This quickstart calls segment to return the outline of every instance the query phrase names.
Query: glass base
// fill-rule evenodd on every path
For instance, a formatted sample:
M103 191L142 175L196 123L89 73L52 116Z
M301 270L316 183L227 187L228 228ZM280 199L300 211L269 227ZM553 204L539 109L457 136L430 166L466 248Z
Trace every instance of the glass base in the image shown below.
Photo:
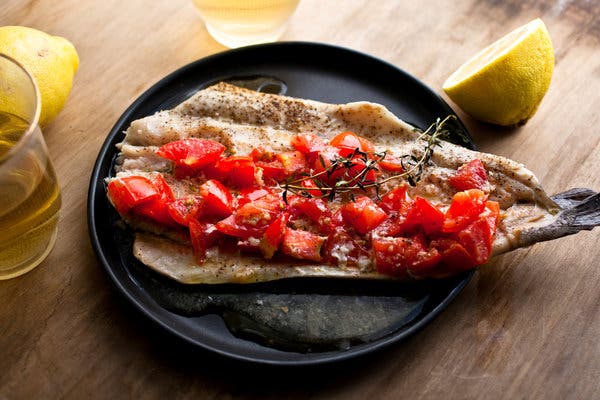
M287 28L287 24L282 25L274 30L263 32L238 34L228 33L220 31L208 23L206 23L206 27L211 36L219 43L230 48L235 48L249 45L272 42L278 40L283 34Z
M20 276L30 271L39 265L47 256L53 248L56 241L58 230L58 214L53 218L52 218L43 225L37 228L42 230L45 228L53 229L46 243L39 244L40 250L23 260L22 260L15 265L5 270L4 266L0 266L0 280L5 280Z

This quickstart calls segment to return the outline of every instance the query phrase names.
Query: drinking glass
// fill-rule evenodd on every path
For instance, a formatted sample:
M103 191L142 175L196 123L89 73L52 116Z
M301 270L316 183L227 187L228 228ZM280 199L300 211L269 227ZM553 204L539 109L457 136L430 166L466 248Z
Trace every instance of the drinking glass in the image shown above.
M0 53L0 279L8 279L24 274L40 264L53 247L56 237L61 198L56 176L38 122L40 111L40 98L38 89L32 76L15 60Z
M297 7L299 0L192 0L204 21L208 31L214 39L225 46L233 48L253 44L269 42L279 39L285 30L289 18Z

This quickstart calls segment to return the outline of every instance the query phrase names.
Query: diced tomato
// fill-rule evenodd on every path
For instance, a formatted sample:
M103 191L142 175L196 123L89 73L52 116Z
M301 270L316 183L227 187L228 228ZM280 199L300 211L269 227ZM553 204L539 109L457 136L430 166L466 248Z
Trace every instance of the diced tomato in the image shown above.
M390 172L399 173L403 171L403 167L402 164L401 159L390 154L386 154L384 158L378 162L379 167L384 170Z
M435 206L425 199L416 195L406 215L406 220L405 229L414 229L418 227L422 228L426 234L433 234L441 231L444 223L444 213Z
M281 181L286 178L306 170L307 166L306 160L303 154L298 151L291 151L274 155L272 160L266 161L257 161L256 165L263 169L263 179L271 179L275 181Z
M366 262L370 262L371 255L370 250L367 246L367 240L356 235L352 235L344 229L336 226L328 236L322 250L323 260L328 263L335 265L358 266Z
M409 238L405 237L391 238L386 237L373 239L372 246L374 254L377 271L381 273L402 278L406 278L410 276L417 277L421 277L423 272L431 269L439 263L441 259L439 252L435 248L429 249L422 235L416 235Z
M478 219L462 230L458 234L459 241L471 256L477 265L483 264L487 262L491 255L493 239L496 229L499 212L499 208L498 203L489 201L486 205L486 210L482 212Z
M257 200L268 195L272 195L275 193L269 188L263 187L261 188L248 188L242 189L236 199L238 208L246 204Z
M333 161L340 157L340 150L335 147L327 145L318 152L317 156L313 162L312 167L316 174L321 173L331 168ZM336 170L331 177L331 179L336 180L343 174L343 170ZM323 174L318 178L325 180L328 178Z
M478 189L483 190L487 188L488 184L488 177L484 166L480 159L474 159L468 163L460 166L454 175L448 178L448 181L452 186L461 191L472 189Z
M450 238L439 238L431 241L430 245L432 248L436 248L441 255L441 264L435 271L431 271L429 276L439 278L449 276L474 268L476 264L473 258L459 242Z
M367 168L366 160L361 156L354 156L351 161L354 165L346 170L347 175L350 181L354 182L359 181L365 184L371 183L376 181L377 175L377 169L369 168L366 173L362 172ZM355 181L354 178L358 178Z
M314 223L321 227L322 227L331 223L331 213L326 203L323 199L315 198L307 198L299 196L296 196L289 202L290 206L291 212L299 215L303 215L309 218Z
M214 225L208 223L200 222L192 218L189 222L189 229L191 241L197 265L198 264L202 264L206 258L206 251L209 247L213 246L221 235Z
M301 186L306 189L306 192L310 195L317 198L323 196L323 192L322 192L314 181L313 179L305 179L301 181Z
M373 231L373 235L381 237L391 237L402 236L406 234L411 234L410 229L407 229L406 218L406 213L400 212L391 212L382 223L377 226Z
M322 261L321 249L327 237L317 235L306 231L287 228L286 229L282 239L281 247L283 254L285 254L295 258L314 261Z
M160 156L174 161L177 167L181 167L187 170L197 170L203 167L216 162L225 149L225 146L215 141L195 138L190 138L168 143L160 147L156 152Z
M469 189L471 190L462 191L455 194L449 207L445 214L443 229L444 232L457 232L476 220L483 211L485 207L488 195L479 189Z
M236 222L241 225L256 228L264 227L264 228L274 220L286 207L280 196L273 194L262 197L257 200L244 205L235 211L234 216Z
M215 224L216 229L226 235L246 239L252 237L256 238L261 236L264 232L266 228L266 225L256 226L245 225L236 221L235 215L231 215Z
M216 163L210 177L225 181L229 184L241 188L254 186L256 182L255 175L256 165L251 157L243 156L233 156L229 157L223 158Z
M293 151L289 152L280 153L276 155L277 160L280 161L284 168L286 176L290 176L301 172L305 170L307 166L306 160L302 152L298 151Z
M336 147L340 149L340 155L346 157L353 153L357 149L363 152L370 153L374 152L374 147L372 143L366 139L359 136L352 132L347 131L341 133L337 135L330 141L330 145Z
M364 235L371 231L381 223L386 217L387 213L383 210L368 197L363 196L355 199L355 201L344 204L341 208L342 215L345 222L351 226L360 234Z
M277 182L285 179L287 175L286 169L280 160L276 160L269 162L257 162L255 165L263 170L262 176L264 181L269 183L269 179Z
M401 186L393 189L384 195L381 199L379 206L383 209L388 212L393 211L399 211L403 210L407 208L410 202L407 196L407 189L405 184Z
M124 214L134 207L142 203L160 197L160 192L149 179L141 176L129 176L113 179L108 185L107 189L109 198L114 206L120 214Z
M260 244L260 249L264 257L268 259L271 259L282 241L290 215L287 213L282 213L269 225L262 237Z
M233 197L227 188L220 182L214 179L210 179L200 186L200 193L204 199L204 205L203 212L208 215L213 215L216 217L223 218L232 214L233 210Z
M159 174L153 178L152 183L160 193L159 197L150 200L142 203L134 207L133 211L138 214L149 218L165 226L174 226L178 225L168 212L168 206L174 199L174 197L171 189L164 179L163 175Z
M275 152L271 150L259 145L259 146L255 148L250 152L249 156L256 162L270 162L274 160L275 158Z
M193 196L193 195L174 200L167 205L167 210L172 219L178 223L185 226L189 226L189 219L198 219L201 213L201 211L204 201L203 197L199 196Z
M296 150L301 152L306 155L314 155L324 149L326 145L323 139L319 137L309 133L300 133L291 138L291 144Z

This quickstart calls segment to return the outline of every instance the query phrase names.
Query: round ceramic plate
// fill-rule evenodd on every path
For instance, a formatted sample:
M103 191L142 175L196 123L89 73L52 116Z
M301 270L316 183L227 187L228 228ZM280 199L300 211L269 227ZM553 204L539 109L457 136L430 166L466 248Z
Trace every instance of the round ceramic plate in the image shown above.
M473 272L442 280L403 283L351 280L294 279L249 285L182 285L162 277L140 264L131 254L133 234L120 223L118 215L107 200L104 179L112 175L117 143L123 140L123 133L133 120L173 107L203 88L219 81L226 81L256 90L333 103L368 101L384 104L391 112L412 125L424 129L437 119L453 113L450 107L429 88L411 75L381 60L347 49L321 44L294 42L253 46L224 52L199 60L179 69L158 82L135 101L118 120L101 148L91 178L88 200L89 231L92 244L101 263L120 292L141 312L161 327L191 344L235 359L274 365L313 365L349 359L383 348L416 332L441 312L469 281ZM457 143L473 149L463 124L459 122L464 134L452 139Z

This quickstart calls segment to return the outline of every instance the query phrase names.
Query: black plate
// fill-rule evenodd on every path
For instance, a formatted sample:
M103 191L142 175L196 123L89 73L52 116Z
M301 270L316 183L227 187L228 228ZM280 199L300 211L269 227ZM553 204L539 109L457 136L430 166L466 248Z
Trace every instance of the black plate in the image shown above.
M173 107L200 89L220 80L234 81L262 91L281 92L291 96L335 103L370 101L383 104L396 115L415 126L425 129L437 118L453 113L450 107L423 83L394 66L372 57L347 49L321 44L290 42L254 46L228 51L202 59L183 67L161 80L137 99L118 120L102 146L91 177L88 201L89 234L96 254L119 291L144 314L166 330L194 345L235 359L274 365L310 365L342 360L372 352L413 334L443 310L471 278L472 272L449 279L408 284L358 281L294 279L254 285L185 286L167 280L139 264L131 254L132 233L119 227L119 217L106 200L104 178L111 175L116 151L115 144L123 140L123 132L133 120ZM472 142L458 137L454 141L473 149ZM296 321L288 321L297 309L303 313ZM375 316L373 320L353 319L355 315ZM352 314L337 315L340 307ZM317 343L312 328L319 329ZM326 311L319 314L314 309L322 307ZM360 330L361 326L369 326L370 331Z

